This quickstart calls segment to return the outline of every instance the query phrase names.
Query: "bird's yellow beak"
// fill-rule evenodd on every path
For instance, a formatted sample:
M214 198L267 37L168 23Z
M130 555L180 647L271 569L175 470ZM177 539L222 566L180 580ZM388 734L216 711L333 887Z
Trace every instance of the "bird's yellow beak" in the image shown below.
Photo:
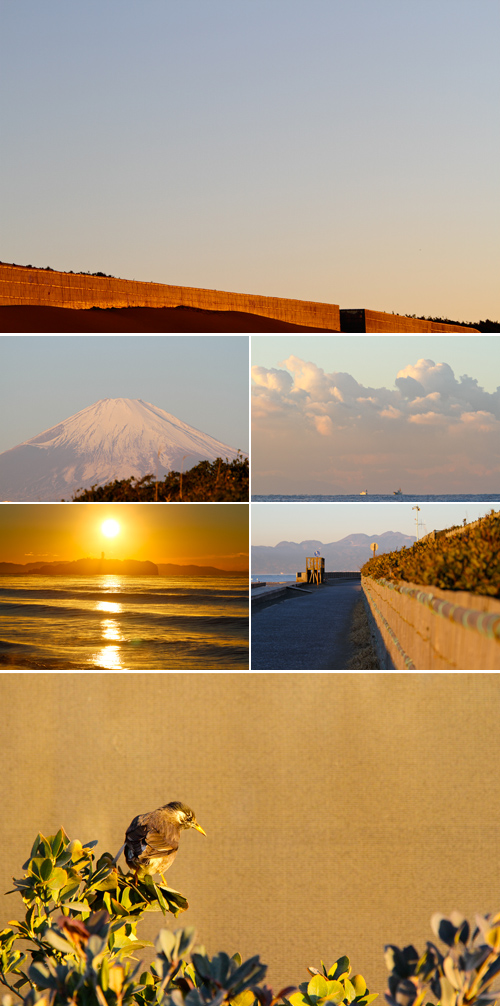
M207 838L206 833L202 827L197 823L196 823L191 826L201 833Z

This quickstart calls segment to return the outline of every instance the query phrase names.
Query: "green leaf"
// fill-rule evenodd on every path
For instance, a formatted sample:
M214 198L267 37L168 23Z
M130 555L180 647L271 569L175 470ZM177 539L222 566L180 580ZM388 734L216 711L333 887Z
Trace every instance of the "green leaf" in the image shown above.
M38 879L42 879L40 871L41 866L44 861L43 857L35 857L30 860L28 867L28 872L33 876Z
M115 948L116 955L119 959L130 956L145 948L152 947L155 945L151 941L141 940L125 940L121 946L117 941Z
M367 991L367 986L365 981L362 975L356 975L351 978L351 982L353 986L355 991L356 997L360 997L364 995Z
M350 965L350 961L347 956L343 955L336 962L335 978L339 981L343 976L345 974L349 975L351 970Z
M345 997L349 1003L353 1001L356 997L356 991L353 985L347 977L344 982Z
M63 829L61 827L55 836L51 836L48 840L51 848L52 854L56 859L61 851L65 846L67 842L67 837Z
M43 881L47 882L52 874L53 864L51 859L47 858L42 861L39 868L40 876Z
M156 889L158 902L162 911L164 915L169 912L169 908L168 904L162 894L160 887L157 886Z
M287 997L289 1003L293 1006L304 1006L307 1002L306 997L300 992L296 992L291 995Z
M28 975L37 988L44 989L52 988L56 987L56 980L48 968L42 963L38 961L32 963L28 970Z
M60 896L64 903L70 907L72 903L70 900L72 896L78 892L80 887L80 881L72 880L70 879L69 883L63 887L60 891Z
M65 887L67 883L68 877L66 871L61 868L56 867L53 870L48 883L51 891L59 890Z
M58 933L52 929L48 929L44 938L50 945L64 954L74 954L75 950L74 946L70 943Z
M185 927L178 935L179 957L184 959L191 950L195 941L196 931L194 927ZM235 954L232 959L239 965L241 964L241 958L239 954Z
M92 890L100 891L104 892L105 891L116 890L118 883L116 874L110 873L110 874L97 882L92 884L90 888Z
M161 929L155 942L155 946L159 954L162 952L169 962L173 959L173 954L176 948L176 940L174 934L168 930L165 929Z
M314 996L320 998L325 997L328 993L328 981L321 975L317 973L309 982L307 988L307 992L309 996Z
M132 905L130 891L131 890L127 887L122 890L120 897L121 903L125 908L130 909Z
M101 984L103 991L107 991L109 984L109 966L108 961L105 956L102 961L100 972L100 978Z

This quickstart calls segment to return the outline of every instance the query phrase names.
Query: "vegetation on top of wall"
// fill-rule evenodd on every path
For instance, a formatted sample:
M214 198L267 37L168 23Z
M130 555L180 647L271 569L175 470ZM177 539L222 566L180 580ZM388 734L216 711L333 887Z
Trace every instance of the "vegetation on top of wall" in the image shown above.
M0 265L5 264L15 268L19 268L38 269L42 271L56 271L65 273L69 275L84 275L109 278L116 278L111 274L107 274L101 271L95 272L77 270L76 272L72 270L55 270L51 267L41 267L33 266L32 264L22 265L15 263L5 263L0 260Z
M149 474L140 479L132 478L114 481L103 486L94 485L88 490L79 489L72 502L103 501L167 501L171 502L202 501L249 501L249 460L238 453L237 459L230 461L219 458L212 462L205 460L184 473L172 471L160 482L156 483L154 475Z
M428 316L418 316L415 314L405 314L404 317L413 318L417 320L424 320L442 324L453 325L458 325L465 328L477 329L481 332L500 332L500 322L488 319L475 322L467 322L454 320L447 318Z
M442 589L466 591L479 594L500 597L500 513L492 510L490 514L472 526L449 538L442 534L431 540L422 540L409 547L393 552L384 553L367 561L361 569L362 575L378 579L383 578L393 581L403 581L432 586Z

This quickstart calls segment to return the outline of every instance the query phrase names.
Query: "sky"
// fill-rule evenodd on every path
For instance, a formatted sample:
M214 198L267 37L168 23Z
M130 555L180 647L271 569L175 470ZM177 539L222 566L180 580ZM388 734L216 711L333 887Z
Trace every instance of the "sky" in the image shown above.
M248 506L240 504L191 504L158 506L146 504L41 504L0 504L0 561L17 563L69 561L87 557L99 557L104 550L106 558L148 560L159 563L210 565L229 570L248 570ZM113 519L119 526L119 531L114 538L107 538L102 529L104 522Z
M499 437L500 433L500 343L497 337L468 336L464 337L374 336L300 336L270 340L252 339L252 494L313 494L390 493L401 487L404 494L498 493L500 481Z
M497 46L500 12L497 0L253 0L92 0L80 5L62 0L5 0L0 6L0 81L4 91L2 185L8 195L2 223L2 260L64 270L100 271L125 278L296 298L399 313L445 316L458 320L498 319L499 200L498 171L500 140L496 127L499 93Z
M50 428L103 398L126 398L141 399L161 408L204 433L246 453L249 447L248 426L248 338L244 336L166 336L22 336L0 337L0 452L10 449Z
M416 517L419 521L419 537L432 531L462 524L464 519L469 523L499 508L497 504L451 503L421 503L419 512L413 509L412 504L402 503L349 503L253 503L251 509L251 545L262 545L275 546L281 541L299 542L315 538L325 544L337 541L352 534L380 535L387 531L400 532L407 535L416 535Z

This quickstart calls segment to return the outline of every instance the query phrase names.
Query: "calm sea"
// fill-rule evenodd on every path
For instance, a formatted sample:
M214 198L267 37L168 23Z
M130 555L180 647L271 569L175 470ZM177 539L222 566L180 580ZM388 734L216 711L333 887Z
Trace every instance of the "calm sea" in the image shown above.
M296 582L296 574L270 574L262 573L260 574L252 574L251 579L252 582L263 581L268 583L281 582Z
M32 576L0 577L0 610L1 616L0 665L9 669L128 670L238 670L248 668L248 579L236 577L132 577L107 575L90 577Z
M477 494L409 495L380 495L374 494L362 495L358 494L354 495L284 495L272 494L270 495L252 495L251 502L339 502L344 503L349 502L366 503L381 502L447 502L491 502L496 503L500 502L500 494Z

